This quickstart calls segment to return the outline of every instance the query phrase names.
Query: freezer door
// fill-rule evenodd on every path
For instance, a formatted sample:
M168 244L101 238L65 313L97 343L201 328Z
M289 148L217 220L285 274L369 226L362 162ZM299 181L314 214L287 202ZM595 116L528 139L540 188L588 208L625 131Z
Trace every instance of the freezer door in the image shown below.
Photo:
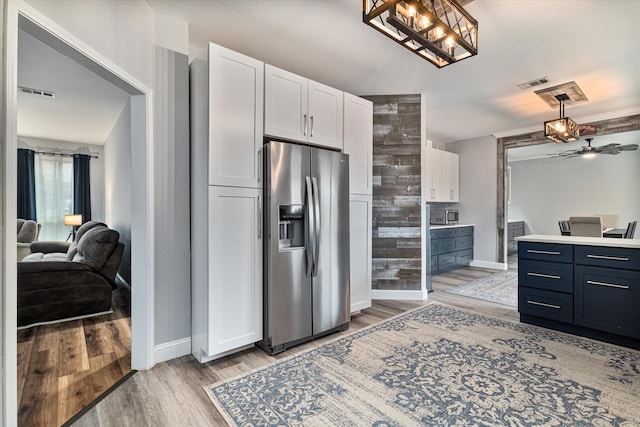
M350 294L349 203L349 162L348 155L321 149L311 149L311 171L315 197L314 202L317 218L317 251L314 251L315 257L313 276L313 335L319 334L348 322L350 317Z
M312 332L311 295L311 281L306 272L306 252L308 236L306 177L310 177L310 147L277 142L271 142L265 146L265 200L265 272L265 341L271 341L272 347L310 336ZM300 213L305 216L300 227Z

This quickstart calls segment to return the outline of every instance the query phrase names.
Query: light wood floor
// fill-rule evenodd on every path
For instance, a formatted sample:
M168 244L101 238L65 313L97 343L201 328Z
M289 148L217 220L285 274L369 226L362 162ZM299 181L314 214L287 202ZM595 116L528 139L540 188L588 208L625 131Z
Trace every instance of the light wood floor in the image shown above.
M152 370L138 372L75 422L73 426L91 427L122 426L227 426L203 390L205 386L272 363L278 359L320 344L325 341L376 323L429 302L436 301L510 320L518 321L518 314L515 308L446 293L447 289L464 284L474 279L494 274L495 270L475 268L466 268L433 277L434 292L430 292L428 302L404 301L375 301L371 308L364 310L353 318L348 330L292 349L273 357L256 348L251 349L202 365L190 355L156 365Z
M114 313L106 315L19 330L17 344L18 363L17 367L18 391L18 421L20 426L36 427L58 426L62 425L128 373L131 371L130 356L131 351L130 302L129 291L120 286L113 294Z

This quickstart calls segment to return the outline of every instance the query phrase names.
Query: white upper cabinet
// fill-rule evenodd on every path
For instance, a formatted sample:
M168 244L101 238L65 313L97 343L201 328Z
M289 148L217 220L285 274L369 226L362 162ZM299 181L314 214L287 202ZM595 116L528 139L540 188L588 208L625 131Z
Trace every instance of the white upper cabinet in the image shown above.
M261 188L261 175L260 152L263 137L264 95L264 63L249 57L214 44L209 44L209 74L208 78L209 104L208 130L209 134L209 185L217 185L256 188Z
M426 180L427 201L432 202L459 202L459 155L433 148L426 148L425 152L427 157L426 161L425 182Z
M343 93L336 89L332 88L270 65L265 64L265 122L264 133L270 136L304 142L339 149L343 149Z
M350 193L355 194L372 195L372 172L373 122L373 102L344 92L344 152L349 155L349 167Z

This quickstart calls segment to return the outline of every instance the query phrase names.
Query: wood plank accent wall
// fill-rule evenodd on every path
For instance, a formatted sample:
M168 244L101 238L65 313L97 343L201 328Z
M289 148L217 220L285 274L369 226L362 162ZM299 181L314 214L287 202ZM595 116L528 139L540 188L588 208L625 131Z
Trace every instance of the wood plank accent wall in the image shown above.
M387 290L421 290L421 153L420 136L421 95L366 96L373 102L373 197L372 212L373 216L372 253L372 289Z

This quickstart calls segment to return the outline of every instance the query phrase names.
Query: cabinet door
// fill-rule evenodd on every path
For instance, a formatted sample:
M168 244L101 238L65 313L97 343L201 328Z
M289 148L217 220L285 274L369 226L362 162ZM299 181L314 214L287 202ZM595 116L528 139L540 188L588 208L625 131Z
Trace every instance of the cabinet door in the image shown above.
M208 355L212 356L262 340L262 221L261 190L225 187L209 187L209 205L208 314L207 349Z
M222 47L210 44L209 57L209 147L209 185L220 185L259 188L261 185L259 152L262 145L263 131L264 87L264 63L254 59Z
M265 134L272 136L304 142L308 141L309 118L307 114L307 79L276 67L265 64Z
M459 202L459 155L454 153L447 153L447 164L448 185L450 197L449 201L454 202Z
M343 92L320 83L308 80L308 142L318 145L334 148L341 150L343 149Z
M349 177L350 193L372 195L372 151L373 141L372 137L373 123L373 103L365 99L346 93L344 95L344 152L349 155Z
M427 148L425 151L427 157L426 166L427 164L426 179L427 200L436 202L439 201L443 201L441 191L442 151L440 150L432 148Z
M371 292L372 248L371 244L372 228L372 196L351 194L350 197L350 299L351 313L367 308L371 306Z

